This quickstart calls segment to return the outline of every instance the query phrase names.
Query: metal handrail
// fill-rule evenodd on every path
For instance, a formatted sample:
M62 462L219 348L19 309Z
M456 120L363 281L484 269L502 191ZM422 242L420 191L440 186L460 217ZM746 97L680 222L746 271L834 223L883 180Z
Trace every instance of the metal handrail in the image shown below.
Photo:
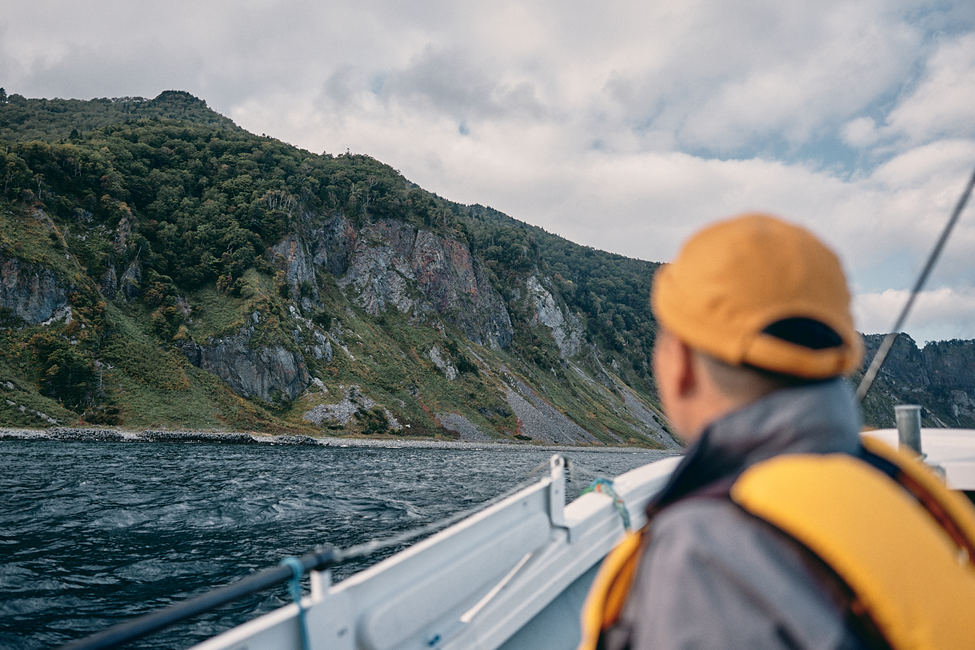
M289 581L295 576L291 566L280 565L259 572L235 582L166 608L131 620L85 638L62 645L56 650L102 650L118 646L140 638L247 596ZM341 549L322 547L298 559L304 572L325 570L346 559Z

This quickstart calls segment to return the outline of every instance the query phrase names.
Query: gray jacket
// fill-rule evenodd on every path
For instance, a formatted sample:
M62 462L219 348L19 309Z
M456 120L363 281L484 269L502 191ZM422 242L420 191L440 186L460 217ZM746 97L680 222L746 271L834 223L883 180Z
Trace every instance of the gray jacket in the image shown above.
M693 498L702 488L731 479L750 465L784 453L857 453L860 417L846 380L835 380L778 391L712 424L683 460L657 502L648 543L619 623L603 637L606 650L737 649L847 649L867 647L847 624L845 601L823 581L822 566L808 551L770 525L744 512L727 498Z

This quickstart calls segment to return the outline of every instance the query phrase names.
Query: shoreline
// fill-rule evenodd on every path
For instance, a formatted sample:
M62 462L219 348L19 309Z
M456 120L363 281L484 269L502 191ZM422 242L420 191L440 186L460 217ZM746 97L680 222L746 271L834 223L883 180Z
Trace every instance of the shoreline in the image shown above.
M485 442L417 439L377 439L336 437L322 438L290 434L275 435L244 432L217 432L182 430L127 430L87 428L55 427L46 429L0 428L0 441L11 440L44 440L86 442L117 442L144 443L165 442L237 444L296 445L332 447L336 448L439 449L514 451L540 451L618 453L655 453L665 457L677 455L673 450L630 447L543 445L526 443L483 441Z

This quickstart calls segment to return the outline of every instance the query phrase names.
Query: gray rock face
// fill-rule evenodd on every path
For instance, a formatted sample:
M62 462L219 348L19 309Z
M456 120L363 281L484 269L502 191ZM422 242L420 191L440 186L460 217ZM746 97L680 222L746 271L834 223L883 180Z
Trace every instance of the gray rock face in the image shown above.
M380 405L362 392L358 384L347 387L343 385L339 387L343 394L343 400L334 404L326 404L315 406L303 415L303 420L320 425L326 425L330 424L344 426L349 424L360 410L368 410ZM387 408L381 406L388 421L390 429L397 431L403 430L403 426Z
M510 344L513 334L511 322L501 297L490 284L479 261L472 256L468 247L455 239L443 237L401 222L382 220L356 231L342 216L336 217L316 232L320 240L312 245L314 262L341 276L338 283L354 301L371 314L376 315L389 308L416 315L433 311L447 322L459 327L472 342L503 348Z
M16 259L0 257L0 306L9 308L19 317L32 324L47 322L66 309L70 312L65 289L51 270L45 267L26 264Z
M358 236L358 232L354 225L339 212L323 224L309 233L308 240L313 264L327 270L332 274L338 277L345 273L356 241Z
M103 296L110 301L115 299L118 289L118 281L114 265L110 265L108 269L103 275L100 282L100 289Z
M252 331L245 329L235 336L209 341L207 346L187 341L178 345L192 364L217 376L230 386L235 392L243 397L257 397L268 402L295 400L307 387L310 379L303 357L280 346L267 346L255 349L246 346Z
M285 273L286 280L291 290L293 296L299 295L302 286L305 282L310 286L312 293L311 299L318 300L318 290L313 266L307 258L301 238L292 233L271 249L272 258L281 266Z
M551 293L546 290L536 276L530 276L527 281L528 294L534 305L534 315L532 321L532 326L540 323L551 329L553 338L562 358L567 359L576 355L581 351L583 339L583 329L579 318L573 313L567 310L563 311L557 303Z
M881 371L881 375L916 388L931 389L941 391L960 390L975 393L975 341L945 341L929 343L920 349L909 335L901 334L895 340ZM864 338L867 350L864 361L864 366L868 365L883 338L881 335L868 335Z
M452 381L456 379L458 374L457 370L451 362L449 357L440 350L439 346L434 345L427 355L437 368L443 372L448 380Z
M314 330L313 335L316 344L311 346L305 351L312 355L315 359L330 363L333 359L333 351L330 343L324 334L317 330Z
M975 341L953 341L930 342L920 349L909 335L901 334L896 339L878 376L882 380L873 391L882 394L886 391L893 403L915 403L923 406L922 419L924 426L947 426L968 428L975 424ZM865 335L864 340L867 351L862 365L865 370L882 340L884 335ZM889 424L893 422L893 412L880 414Z
M132 300L138 297L141 289L141 283L142 279L141 266L138 261L131 263L122 276L120 283L120 288L127 300Z

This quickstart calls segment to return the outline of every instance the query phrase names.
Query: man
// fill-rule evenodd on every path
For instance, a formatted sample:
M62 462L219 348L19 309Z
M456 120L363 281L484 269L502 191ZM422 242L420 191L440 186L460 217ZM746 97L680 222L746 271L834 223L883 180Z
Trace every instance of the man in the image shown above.
M863 615L861 586L874 578L840 576L835 565L859 566L856 557L847 562L844 545L832 539L834 525L800 522L793 532L787 517L822 511L825 518L835 514L828 499L823 507L815 503L820 486L807 480L795 488L812 494L814 507L796 507L787 494L794 485L754 491L742 476L763 480L771 459L797 459L817 477L818 467L806 459L827 459L839 479L824 479L823 488L848 480L859 489L862 473L867 484L881 474L860 461L860 415L845 376L860 365L863 346L854 328L846 280L837 257L808 231L769 216L747 215L710 226L689 239L674 262L658 270L651 300L659 328L654 354L654 372L661 404L676 431L691 447L667 486L648 507L649 529L628 539L605 561L584 613L582 646L614 650L666 650L678 648L803 648L840 649L890 647L899 632L881 628L886 613L903 606L882 604L881 616ZM860 535L861 520L836 524L850 536ZM879 489L900 508L900 487ZM804 525L813 531L809 542L801 530ZM827 562L810 548L824 548ZM766 517L761 501L772 502ZM858 493L835 500L856 501Z

